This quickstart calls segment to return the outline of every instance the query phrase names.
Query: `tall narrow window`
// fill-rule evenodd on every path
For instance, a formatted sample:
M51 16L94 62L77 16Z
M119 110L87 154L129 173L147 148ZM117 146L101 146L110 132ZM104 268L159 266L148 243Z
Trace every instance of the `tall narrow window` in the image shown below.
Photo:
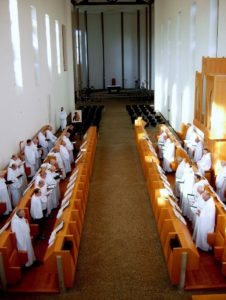
M75 38L76 52L76 63L79 64L79 31L80 30L76 29L75 34Z
M39 67L40 69L39 62L39 50L38 39L37 22L37 17L36 8L33 6L31 6L31 14L32 32L32 42L34 53L34 65L35 77L36 85L38 85L40 77L40 72Z
M61 68L60 53L60 36L59 27L59 23L56 19L55 21L55 25L56 41L56 48L57 62L57 66L58 74L61 74Z
M47 49L46 47L47 53L47 60L49 71L53 70L52 69L52 63L51 46L51 42L50 25L50 19L48 14L45 14L45 18L46 40L46 45Z
M14 61L14 66L15 82L17 87L22 88L23 86L22 66L21 59L20 37L19 28L18 9L18 7L17 0L9 0L9 10L10 14L11 30L11 38L13 51Z
M63 52L63 61L64 71L67 71L68 70L68 66L67 51L67 38L66 40L67 35L66 26L64 25L62 25L62 44L63 48L62 46Z

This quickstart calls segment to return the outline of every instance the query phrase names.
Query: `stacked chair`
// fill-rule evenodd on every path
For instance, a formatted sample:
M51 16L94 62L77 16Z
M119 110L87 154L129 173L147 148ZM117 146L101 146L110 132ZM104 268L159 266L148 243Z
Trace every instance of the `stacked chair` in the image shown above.
M99 106L95 105L91 106L81 106L77 109L82 110L82 123L81 134L83 134L87 131L90 126L96 126L98 131L102 115L102 111L104 107L103 105Z
M126 105L126 109L131 119L132 124L134 124L134 122L137 118L138 117L142 117L142 118L146 123L146 127L148 127L150 125L154 127L159 123L164 124L165 122L164 118L160 115L162 114L156 112L153 106L149 105Z

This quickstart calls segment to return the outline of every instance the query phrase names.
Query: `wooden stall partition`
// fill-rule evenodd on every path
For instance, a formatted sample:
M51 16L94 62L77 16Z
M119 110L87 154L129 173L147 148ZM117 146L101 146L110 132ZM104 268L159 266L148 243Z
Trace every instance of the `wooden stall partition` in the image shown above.
M187 124L183 123L182 122L180 126L180 130L181 131L177 132L177 134L181 140L184 140L187 132L188 126Z
M27 260L27 253L23 251L18 251L16 244L16 239L15 234L8 230L2 233L0 237L0 252L2 256L3 262L3 266L6 277L6 280L7 284L14 284L18 282L22 277L21 267Z
M186 271L197 270L199 269L199 254L195 246L189 231L186 225L185 225L177 219L172 219L174 220L170 220L166 223L166 227L170 225L170 227L168 231L168 235L165 240L164 249L167 249L168 254L167 267L170 279L173 284L179 284L180 278L181 261L182 253L188 253L188 258L187 262ZM170 249L172 251L169 251L169 247ZM164 250L164 255L166 252Z
M202 73L205 74L211 74L209 73L216 74L226 74L226 58L222 57L223 58L209 57L202 57Z

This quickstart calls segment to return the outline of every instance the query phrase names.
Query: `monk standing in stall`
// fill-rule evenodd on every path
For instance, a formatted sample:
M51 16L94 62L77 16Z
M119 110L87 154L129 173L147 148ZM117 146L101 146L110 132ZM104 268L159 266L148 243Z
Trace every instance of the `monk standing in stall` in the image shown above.
M11 222L11 226L12 232L14 232L16 236L17 246L18 250L21 251L25 251L27 252L28 260L25 265L27 267L31 266L34 262L36 260L31 240L30 233L30 228L28 223L26 219L25 218L25 213L23 209L18 209L16 213L13 217Z

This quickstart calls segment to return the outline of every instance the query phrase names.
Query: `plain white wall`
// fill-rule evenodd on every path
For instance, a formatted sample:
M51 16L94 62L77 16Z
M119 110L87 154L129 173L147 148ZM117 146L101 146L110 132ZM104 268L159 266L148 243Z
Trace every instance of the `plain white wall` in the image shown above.
M80 13L80 28L82 36L81 49L82 56L86 57L85 29L84 12L87 11L89 63L89 72L90 86L94 86L95 89L103 88L103 78L102 43L101 20L100 15L102 11L104 15L104 34L105 56L105 84L106 86L111 84L111 79L116 77L116 83L122 86L122 68L121 35L121 12L124 12L124 70L125 88L135 88L135 82L138 78L137 61L137 10L140 10L140 79L141 83L146 83L146 72L145 39L145 5L119 6L106 6L102 5L93 7L83 6L79 7ZM87 71L86 64L83 60L81 79L83 88L87 87Z
M137 55L137 11L133 12L124 13L124 72L125 84L125 88L134 88L135 86L135 82L138 78L137 61L138 60ZM115 59L117 59L116 56Z
M103 61L102 56L103 50L102 46L101 25L101 14L95 14L92 13L88 14L88 46L89 54L88 52L89 60L89 72L90 86L94 86L97 89L102 89L103 87L103 81L101 80L103 77Z
M70 0L18 0L19 23L21 52L23 83L23 87L20 91L15 85L13 62L13 52L11 40L9 9L9 0L0 1L0 39L1 43L0 52L0 63L1 67L0 71L1 93L0 105L1 109L0 128L1 147L0 150L0 168L6 166L11 155L19 150L19 142L32 137L42 126L51 122L54 128L58 128L59 124L58 112L61 106L64 106L68 114L74 107L74 87L73 68L71 18L71 5ZM32 38L31 15L30 6L32 5L37 9L39 53L40 81L36 85L34 69L34 51L32 45ZM48 13L50 17L51 27L52 72L50 74L47 63L45 21L45 13ZM55 20L59 20L60 30L60 36L61 74L57 74L56 53L55 28ZM66 25L67 35L67 44L68 72L63 70L62 36L61 29L62 24Z
M122 85L122 79L121 64L122 66L121 57L121 28L120 23L121 17L120 12L109 12L104 14L104 28L105 28L104 32L105 46L105 70L106 86L111 84L112 77L116 79L116 84Z
M217 4L217 0L201 0L197 1L187 0L159 0L155 2L155 106L170 122L175 129L179 129L180 122L193 122L194 110L194 97L195 75L196 70L201 71L202 56L213 56L214 54L218 56L225 56L226 52L226 41L225 43L226 23L225 16L226 4L226 0L219 0L219 21L216 20ZM196 7L196 15L192 18L192 5ZM218 27L218 41L217 38L217 25Z

